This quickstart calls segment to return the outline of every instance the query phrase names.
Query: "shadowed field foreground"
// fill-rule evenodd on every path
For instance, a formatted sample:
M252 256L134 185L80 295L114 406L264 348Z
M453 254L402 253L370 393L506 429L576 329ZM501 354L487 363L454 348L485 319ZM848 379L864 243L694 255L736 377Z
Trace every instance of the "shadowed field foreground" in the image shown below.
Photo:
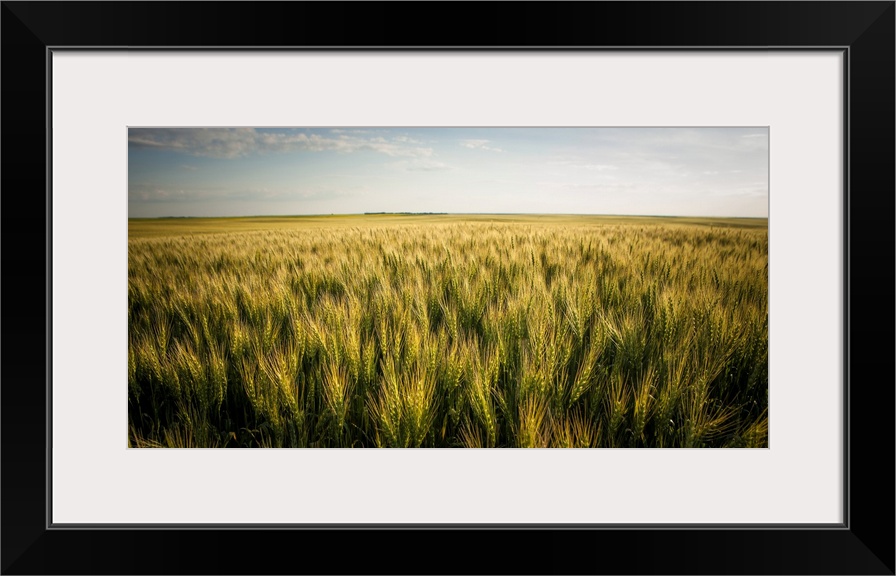
M767 220L521 216L370 216L315 218L131 220L129 224L128 277L128 444L134 447L758 447L768 446L768 356Z

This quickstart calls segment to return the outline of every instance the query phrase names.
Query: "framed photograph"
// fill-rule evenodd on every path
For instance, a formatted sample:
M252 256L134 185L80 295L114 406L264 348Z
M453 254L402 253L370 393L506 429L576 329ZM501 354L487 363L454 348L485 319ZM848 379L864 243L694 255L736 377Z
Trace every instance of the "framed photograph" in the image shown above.
M298 127L148 128L128 127L128 444L130 448L648 448L768 448L768 208L768 127ZM494 64L479 55L462 59L468 69ZM389 55L376 66L406 65L408 60Z
M894 151L894 2L479 4L463 37L408 30L394 23L438 12L446 24L470 22L466 4L350 5L266 3L220 3L212 19L198 3L5 3L2 23L5 126L6 251L2 570L6 573L326 573L338 572L875 573L894 573L892 328L893 277ZM352 553L332 556L338 538Z

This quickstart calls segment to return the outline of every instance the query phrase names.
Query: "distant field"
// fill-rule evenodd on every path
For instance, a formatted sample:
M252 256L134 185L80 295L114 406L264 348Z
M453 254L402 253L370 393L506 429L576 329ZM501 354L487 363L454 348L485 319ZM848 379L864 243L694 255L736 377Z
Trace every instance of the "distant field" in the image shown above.
M768 446L768 220L532 215L386 215L129 220L128 293L128 445L138 447L761 447Z
M658 224L745 228L767 229L767 219L751 218L690 218L668 217L615 216L547 215L402 215L383 214L379 215L356 215L269 217L197 218L129 219L129 238L161 236L282 230L302 230L312 228L349 226L387 226L393 224L411 224L416 223L428 225L447 223L478 222L580 225L637 224Z

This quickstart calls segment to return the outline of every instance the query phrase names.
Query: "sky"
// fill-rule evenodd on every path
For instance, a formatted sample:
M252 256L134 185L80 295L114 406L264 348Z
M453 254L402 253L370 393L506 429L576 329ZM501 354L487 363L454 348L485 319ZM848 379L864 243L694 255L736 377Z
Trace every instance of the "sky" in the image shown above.
M354 214L373 212L524 213L768 217L768 127L709 128L346 128L128 128L128 217Z

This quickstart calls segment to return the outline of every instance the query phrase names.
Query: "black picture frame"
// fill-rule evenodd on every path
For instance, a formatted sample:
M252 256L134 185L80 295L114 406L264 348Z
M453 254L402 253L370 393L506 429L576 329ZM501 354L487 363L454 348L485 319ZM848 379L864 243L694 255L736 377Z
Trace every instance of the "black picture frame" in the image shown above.
M0 432L2 473L0 520L0 569L5 574L176 574L371 573L894 574L896 529L894 498L894 182L894 2L806 2L353 3L223 2L2 2L2 226L2 375ZM774 526L618 527L593 529L428 526L369 529L151 528L62 528L50 526L47 506L49 342L50 331L48 294L51 253L48 228L50 51L62 47L90 49L263 48L283 47L464 49L472 47L703 50L809 49L845 51L848 72L844 80L845 144L844 250L846 431L845 522L842 526Z

